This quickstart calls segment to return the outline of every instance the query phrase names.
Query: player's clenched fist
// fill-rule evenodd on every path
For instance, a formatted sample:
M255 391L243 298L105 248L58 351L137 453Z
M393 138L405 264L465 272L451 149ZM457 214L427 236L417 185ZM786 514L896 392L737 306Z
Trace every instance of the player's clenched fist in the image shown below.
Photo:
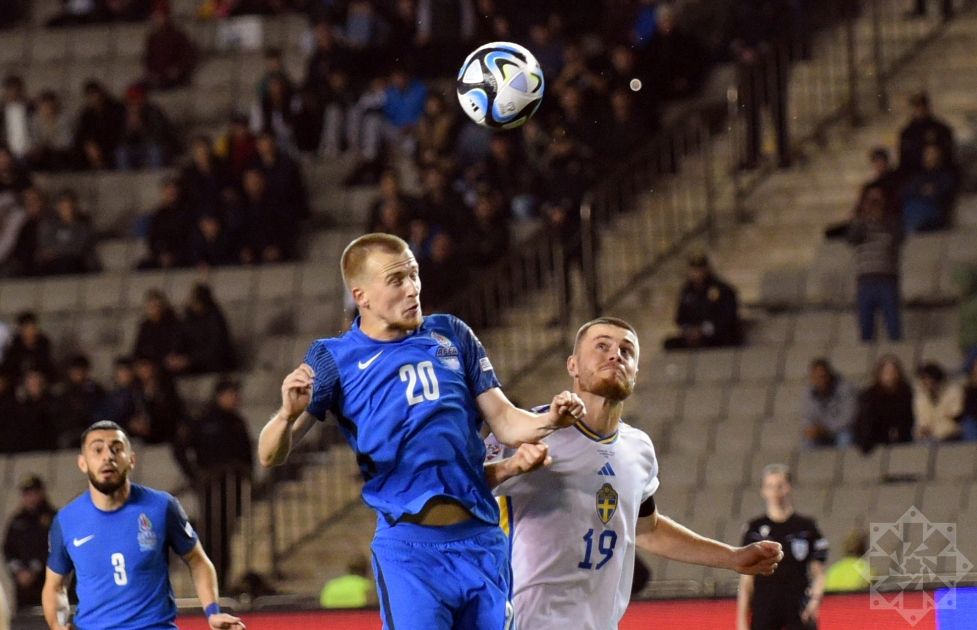
M749 575L771 575L776 569L784 554L780 543L769 541L760 541L737 549L734 553L732 569L742 574Z
M574 393L568 391L564 391L554 397L549 410L552 425L560 427L567 427L572 425L586 414L586 408L581 398Z
M516 451L514 455L506 461L511 476L528 473L552 463L547 444L541 442L536 444L528 443L522 444Z
M289 420L294 420L304 411L310 402L314 379L314 372L310 366L303 363L284 378L281 389L282 410Z

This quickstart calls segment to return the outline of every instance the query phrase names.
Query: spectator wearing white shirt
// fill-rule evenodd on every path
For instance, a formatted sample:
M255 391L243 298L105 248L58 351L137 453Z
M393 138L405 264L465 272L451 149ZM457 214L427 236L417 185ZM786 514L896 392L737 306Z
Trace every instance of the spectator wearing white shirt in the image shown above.
M963 391L960 384L949 381L944 369L937 363L929 362L922 365L917 372L917 380L913 400L916 423L914 429L914 436L916 440L946 441L958 438L961 432L957 419L963 411Z
M29 120L29 104L25 97L23 80L20 76L9 75L4 79L3 88L3 105L2 116L3 120L2 131L2 144L8 147L12 155L19 160L24 159L30 147Z

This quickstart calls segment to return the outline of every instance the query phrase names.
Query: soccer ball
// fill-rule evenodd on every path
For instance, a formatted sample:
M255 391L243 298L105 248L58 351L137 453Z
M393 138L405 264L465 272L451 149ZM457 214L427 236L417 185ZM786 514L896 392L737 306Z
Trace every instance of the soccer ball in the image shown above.
M509 129L521 126L533 115L540 105L544 90L543 72L534 56L522 46L508 42L493 42L479 47L468 56L461 67L456 81L457 95L462 108L471 119L478 124L492 128Z

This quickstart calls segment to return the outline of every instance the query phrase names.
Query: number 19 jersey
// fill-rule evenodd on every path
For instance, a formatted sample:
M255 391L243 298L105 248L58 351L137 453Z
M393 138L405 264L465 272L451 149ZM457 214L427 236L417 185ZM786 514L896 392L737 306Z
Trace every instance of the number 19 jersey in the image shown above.
M381 341L370 338L359 329L358 319L344 336L314 341L305 359L315 372L312 397L306 411L321 420L332 410L347 441L354 451L365 482L362 493L365 503L378 512L380 529L396 524L405 514L418 514L432 497L448 497L466 508L476 518L486 524L498 523L498 509L487 484L483 468L485 449L479 433L482 420L475 400L479 394L500 384L480 342L465 323L451 315L429 315L418 329L400 340Z
M501 526L510 538L516 630L565 630L615 630L629 603L634 567L636 526L641 504L652 496L658 487L658 466L652 442L646 433L621 422L616 433L601 437L580 421L574 427L555 432L545 440L553 460L550 467L507 480L494 490L501 507ZM513 454L489 436L487 443L490 462Z

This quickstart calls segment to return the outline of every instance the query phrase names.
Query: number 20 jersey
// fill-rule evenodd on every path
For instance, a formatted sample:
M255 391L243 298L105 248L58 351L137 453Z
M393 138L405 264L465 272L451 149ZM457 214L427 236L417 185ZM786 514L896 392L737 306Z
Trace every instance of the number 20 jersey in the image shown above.
M447 497L456 501L482 522L495 525L498 521L498 509L487 484L483 468L485 449L479 433L482 421L475 401L478 395L500 384L480 342L465 323L450 315L426 315L421 326L402 340L378 341L360 331L358 318L343 336L314 341L305 359L315 372L312 396L306 411L321 421L329 410L335 415L346 440L354 450L365 482L362 493L364 501L379 514L378 528L394 525L404 514L417 514L432 497Z
M546 439L553 462L550 467L507 480L494 490L501 508L501 525L510 538L516 630L565 630L615 630L629 603L634 567L636 527L640 506L658 489L658 464L649 435L622 422L614 435L599 436L580 421L572 427L555 432ZM513 450L502 447L490 435L486 442L490 462L510 456Z

